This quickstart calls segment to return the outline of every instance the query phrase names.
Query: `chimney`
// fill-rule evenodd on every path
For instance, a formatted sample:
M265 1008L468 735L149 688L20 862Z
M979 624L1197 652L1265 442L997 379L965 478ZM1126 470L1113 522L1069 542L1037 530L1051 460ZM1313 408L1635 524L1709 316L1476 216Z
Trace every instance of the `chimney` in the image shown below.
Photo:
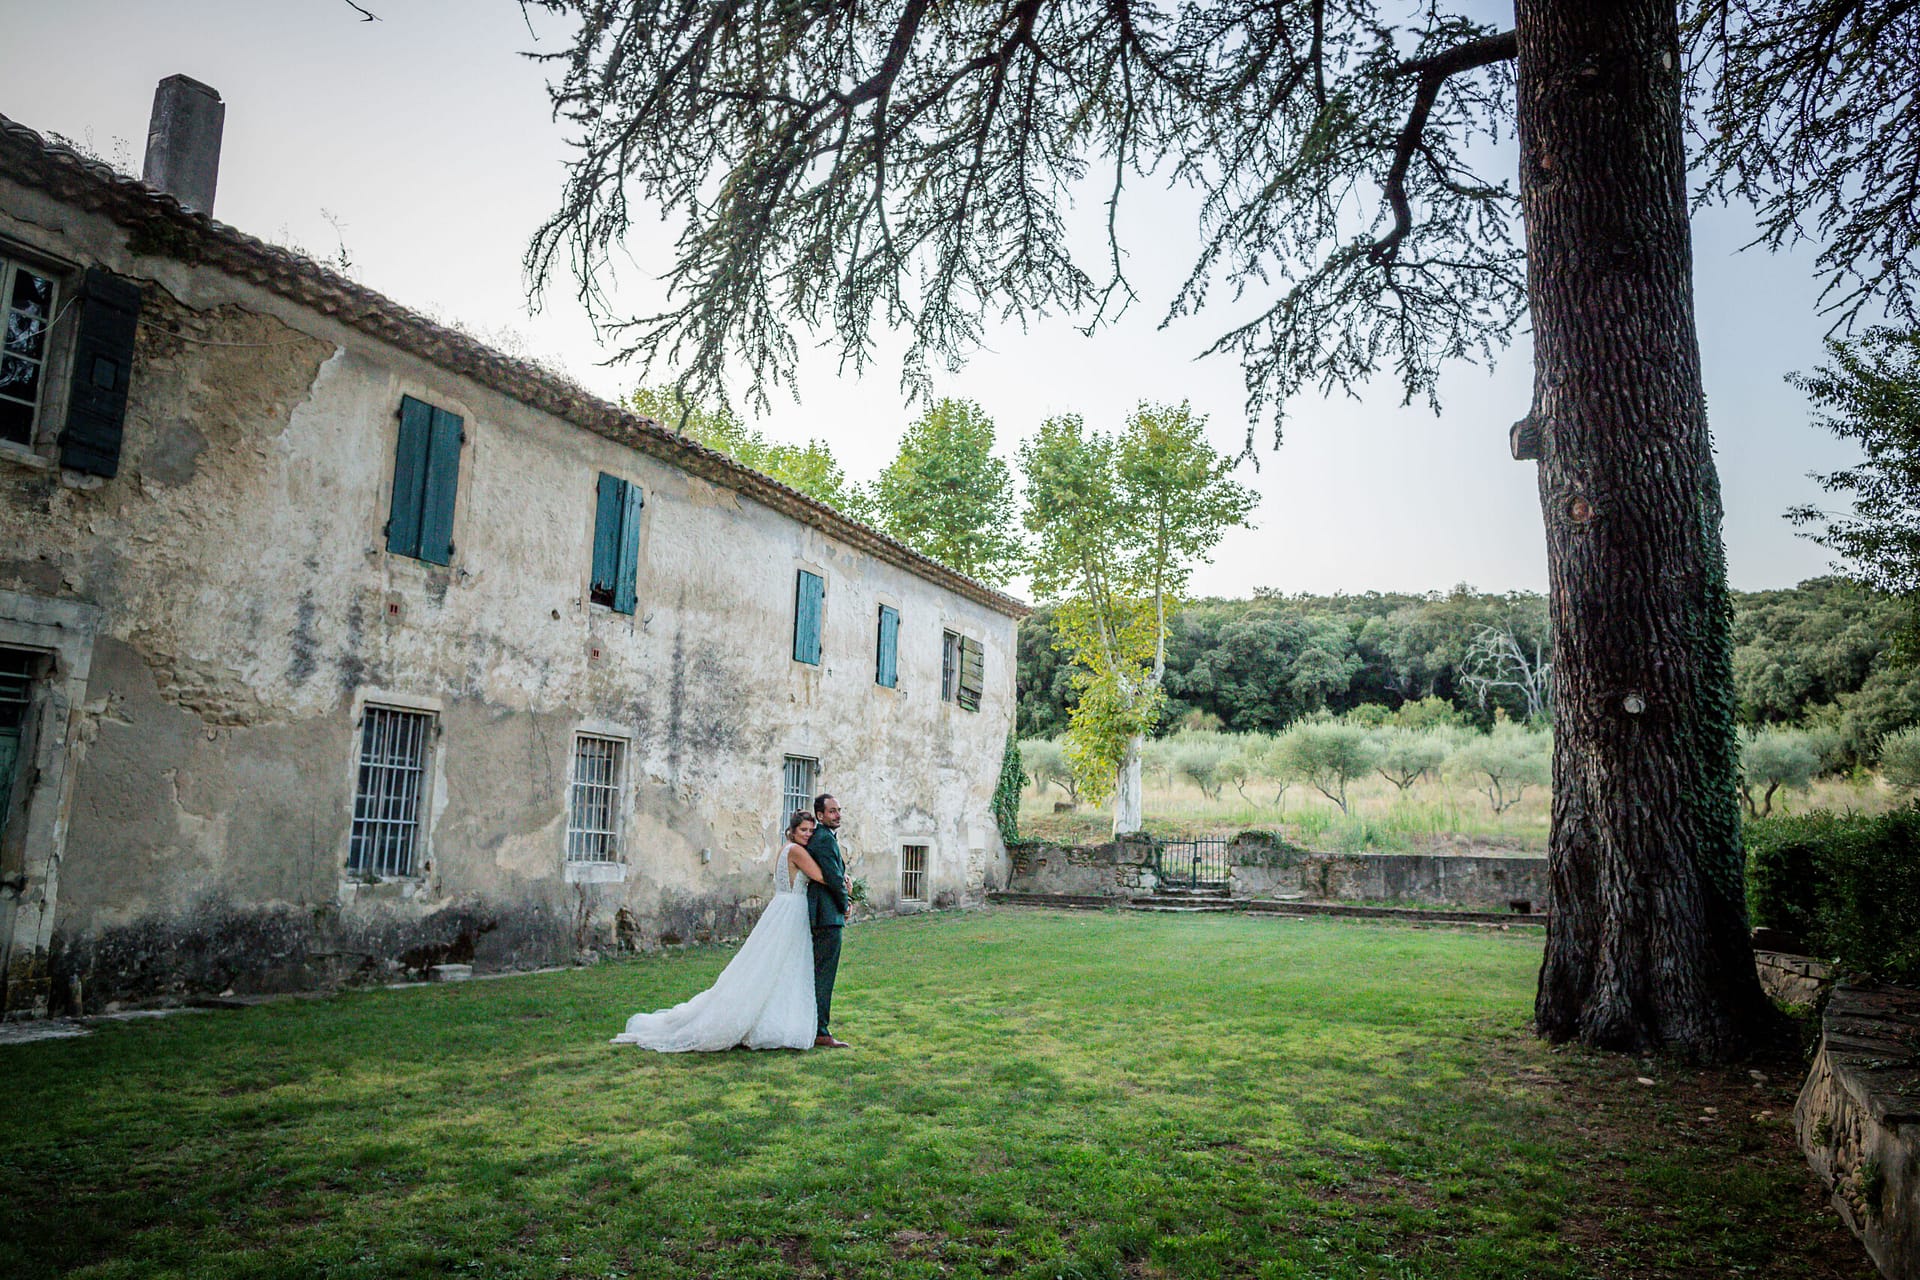
M175 198L188 210L211 216L216 188L225 109L217 90L183 75L174 75L160 81L155 92L144 164L143 181Z

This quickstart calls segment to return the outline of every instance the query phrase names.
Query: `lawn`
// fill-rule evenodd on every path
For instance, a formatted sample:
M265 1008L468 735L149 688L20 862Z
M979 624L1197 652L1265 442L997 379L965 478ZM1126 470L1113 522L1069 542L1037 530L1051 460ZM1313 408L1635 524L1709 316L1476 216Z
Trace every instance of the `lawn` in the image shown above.
M1787 1128L1796 1064L1767 1064L1771 1080L1548 1048L1526 1034L1539 934L1239 917L1158 917L1003 909L872 922L849 931L835 1022L853 1051L664 1056L606 1045L629 1010L675 1001L708 983L728 952L706 947L561 973L108 1024L89 1037L0 1048L11 1107L0 1137L0 1276L626 1276L1435 1277L1872 1276L1861 1250L1825 1211Z

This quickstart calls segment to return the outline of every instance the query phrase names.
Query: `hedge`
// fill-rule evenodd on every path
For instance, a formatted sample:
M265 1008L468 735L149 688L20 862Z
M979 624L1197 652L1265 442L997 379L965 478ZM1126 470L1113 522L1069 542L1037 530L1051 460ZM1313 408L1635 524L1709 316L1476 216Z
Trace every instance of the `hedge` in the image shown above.
M1810 954L1832 958L1842 971L1906 985L1920 985L1920 803L1875 816L1821 812L1751 821L1746 826L1748 904L1753 923L1783 931L1800 939Z

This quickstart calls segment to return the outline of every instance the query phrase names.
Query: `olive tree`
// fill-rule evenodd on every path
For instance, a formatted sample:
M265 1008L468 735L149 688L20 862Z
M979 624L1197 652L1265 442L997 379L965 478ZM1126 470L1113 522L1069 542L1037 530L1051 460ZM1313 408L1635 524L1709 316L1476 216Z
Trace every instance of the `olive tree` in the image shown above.
M1807 732L1788 728L1768 728L1755 731L1743 730L1741 734L1741 790L1750 818L1770 817L1775 794L1783 788L1798 790L1807 787L1821 763L1817 744ZM1758 803L1755 799L1755 791L1762 793Z
M1329 799L1345 814L1350 812L1347 791L1349 784L1373 771L1377 758L1377 749L1365 730L1358 726L1332 721L1301 721L1290 727L1279 736L1275 748L1288 775L1311 785Z

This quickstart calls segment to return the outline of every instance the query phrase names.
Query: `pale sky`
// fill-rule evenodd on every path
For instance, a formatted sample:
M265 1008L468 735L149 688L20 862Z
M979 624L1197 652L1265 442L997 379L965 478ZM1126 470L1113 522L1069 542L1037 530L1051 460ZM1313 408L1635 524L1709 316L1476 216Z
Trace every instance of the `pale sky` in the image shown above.
M606 368L593 329L560 280L541 314L528 314L519 262L530 233L556 206L567 152L564 128L551 122L542 69L521 52L561 46L553 31L538 45L513 0L364 0L382 21L367 24L337 0L0 0L0 113L41 132L61 133L138 172L155 83L180 72L218 88L228 108L215 216L246 232L331 259L344 243L358 281L507 348L560 366L593 391L614 398L635 384L635 369ZM1241 476L1263 495L1253 529L1233 532L1193 583L1199 593L1242 596L1261 586L1290 591L1442 590L1463 581L1485 590L1545 589L1546 572L1533 466L1510 460L1506 428L1527 410L1532 366L1524 337L1491 370L1460 364L1442 382L1443 414L1401 404L1398 384L1384 376L1357 400L1302 395L1289 404L1286 443ZM1811 258L1738 251L1753 233L1743 212L1710 210L1695 219L1697 307L1710 412L1725 495L1731 583L1740 590L1784 586L1827 570L1828 554L1795 534L1780 513L1821 495L1805 473L1848 465L1857 455L1810 424L1806 403L1782 378L1823 359ZM1237 450L1245 432L1244 389L1236 361L1195 358L1229 322L1221 311L1159 330L1162 310L1193 256L1192 206L1181 197L1143 188L1127 227L1139 304L1113 329L1087 339L1069 317L991 333L989 346L935 390L978 400L995 419L1005 453L1053 413L1080 412L1095 427L1116 428L1140 400L1192 400L1219 448ZM898 386L899 341L861 379L842 374L830 347L802 363L798 404L781 392L760 426L777 439L824 438L854 478L868 479L893 456L901 429L915 415ZM640 227L617 296L637 315L658 309L671 251L670 227Z

